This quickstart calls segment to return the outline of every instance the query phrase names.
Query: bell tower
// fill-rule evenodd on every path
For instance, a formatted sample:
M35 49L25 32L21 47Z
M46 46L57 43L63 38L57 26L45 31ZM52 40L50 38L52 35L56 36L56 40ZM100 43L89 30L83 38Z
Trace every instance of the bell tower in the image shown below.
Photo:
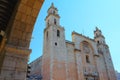
M60 16L59 16L57 8L55 8L53 3L52 3L50 8L49 8L47 12L48 14L45 20L46 20L46 27L48 27L50 25L55 25L59 26L59 22Z
M94 39L97 45L98 51L100 57L99 58L103 60L103 63L98 63L100 62L96 63L99 64L97 65L102 64L105 69L106 70L102 70L103 73L100 74L99 75L99 76L102 80L105 80L103 79L107 80L104 78L102 79L102 78L101 74L104 74L102 75L107 76L105 77L109 80L116 80L115 72L113 64L110 53L109 48L105 41L105 38L102 34L101 30L99 30L96 26L96 30L94 32ZM101 68L102 67L97 68L100 70Z
M58 11L56 7L55 9L53 2L47 12L48 14L45 20L46 22L46 27L44 31L44 50L42 60L42 72L43 80L66 80L66 63L65 65L66 59L66 46L65 41L64 28L60 26L60 20L59 22L60 17L58 13ZM60 75L62 76L59 76Z
M101 30L99 30L96 26L96 30L94 32L94 37L95 41L99 44L105 44L105 38L102 34Z

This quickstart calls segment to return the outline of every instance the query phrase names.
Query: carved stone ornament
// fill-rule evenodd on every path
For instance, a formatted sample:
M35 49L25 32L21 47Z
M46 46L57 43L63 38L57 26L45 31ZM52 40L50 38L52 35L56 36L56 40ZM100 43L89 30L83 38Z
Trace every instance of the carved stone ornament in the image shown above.
M84 45L83 47L83 51L86 53L90 53L90 49L89 49L88 45Z

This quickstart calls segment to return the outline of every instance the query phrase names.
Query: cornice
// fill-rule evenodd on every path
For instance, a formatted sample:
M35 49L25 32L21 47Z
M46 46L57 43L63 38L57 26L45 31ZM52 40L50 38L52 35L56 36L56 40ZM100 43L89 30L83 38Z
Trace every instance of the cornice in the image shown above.
M53 13L49 14L46 16L45 21L50 15L51 17L51 15L56 17L59 18L61 17L57 14L51 14Z
M83 35L78 33L74 31L72 33L73 36L74 34L82 37L92 41L95 42L94 39L92 39Z
M82 52L81 51L80 49L76 49L75 47L74 51Z
M74 42L73 42L66 40L66 43L74 45Z

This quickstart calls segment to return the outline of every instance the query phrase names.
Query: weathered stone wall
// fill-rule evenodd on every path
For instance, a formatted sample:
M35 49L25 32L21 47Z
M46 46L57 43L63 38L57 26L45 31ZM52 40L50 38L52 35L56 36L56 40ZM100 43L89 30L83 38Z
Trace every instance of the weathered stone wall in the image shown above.
M75 49L75 54L74 52L76 59L76 63L77 73L78 79L76 80L84 80L84 73L83 70L84 72L83 64L85 63L82 63L82 55L81 50L77 49Z
M66 58L67 60L67 64L66 62L67 66L66 68L67 70L67 79L70 80L78 80L77 70L76 63L76 55L75 57L76 54L74 52L74 44L71 42L72 43L66 42L67 52Z
M30 76L31 75L35 75L33 74L41 75L41 71L42 63L42 56L38 58L31 63L29 64L31 68Z
M44 41L45 39L44 44L44 53L42 59L43 57L42 62L42 70L43 80L49 80L47 79L53 80L51 79L58 80L66 80L66 46L65 42L64 29L62 27L54 25L50 26L45 29L44 36ZM61 31L60 32L60 37L57 37L57 30ZM48 31L48 36L47 34Z
M18 4L17 9L15 9L15 14L17 15L13 17L15 17L13 21L12 19L13 24L9 26L12 26L12 28L9 36L8 43L13 45L16 46L27 48L29 48L31 38L33 29L34 28L34 24L36 20L38 14L43 2L43 0L21 0Z
M7 45L5 50L6 50L5 56L2 67L1 72L0 78L2 78L0 80L4 79L9 80L13 80L17 79L18 80L22 80L26 79L27 66L28 58L28 54L30 54L31 50L27 50L20 48L16 49L16 48L10 45Z
M88 79L92 78L90 79L96 78L97 80L98 76L97 72L98 73L96 66L95 55L98 55L96 48L96 44L95 44L94 40L91 39L75 32L72 33L72 38L75 45L75 50L76 58L78 73L78 78L81 79L86 79L90 78ZM88 59L87 61L86 57L87 55ZM94 75L95 72L97 75Z
M32 34L32 33L37 16L42 5L44 0L18 0L18 2L11 16L11 18L9 22L10 23L6 25L10 27L7 29L7 33L8 32L6 36L7 36L7 42L4 47L2 52L4 52L3 54L5 55L3 61L2 67L1 69L0 80L24 80L26 79L27 65L28 59L31 52L31 49L29 49L30 42ZM2 46L4 45L0 45L0 47Z

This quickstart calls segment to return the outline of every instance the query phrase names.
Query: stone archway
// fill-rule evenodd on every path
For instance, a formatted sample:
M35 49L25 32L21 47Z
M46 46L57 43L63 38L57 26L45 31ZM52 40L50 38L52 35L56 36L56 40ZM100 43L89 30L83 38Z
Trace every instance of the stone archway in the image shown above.
M21 80L25 80L26 76L26 74L28 58L31 52L31 49L29 49L30 41L31 41L31 37L35 22L40 9L44 1L45 0L1 0L0 3L4 6L0 6L1 9L7 9L4 11L9 12L10 9L11 11L11 12L2 15L2 13L0 10L0 16L1 16L0 21L0 36L3 36L1 37L0 46L0 57L3 57L1 58L0 59L0 72L1 72L0 76L0 80L6 79L7 80L15 80L13 79ZM1 19L3 17L3 19L4 19L5 16L8 15L7 19L5 25L2 24L4 24L3 22L4 20L2 20ZM7 5L13 5L13 7L11 8ZM14 5L12 2L12 1L16 3Z

